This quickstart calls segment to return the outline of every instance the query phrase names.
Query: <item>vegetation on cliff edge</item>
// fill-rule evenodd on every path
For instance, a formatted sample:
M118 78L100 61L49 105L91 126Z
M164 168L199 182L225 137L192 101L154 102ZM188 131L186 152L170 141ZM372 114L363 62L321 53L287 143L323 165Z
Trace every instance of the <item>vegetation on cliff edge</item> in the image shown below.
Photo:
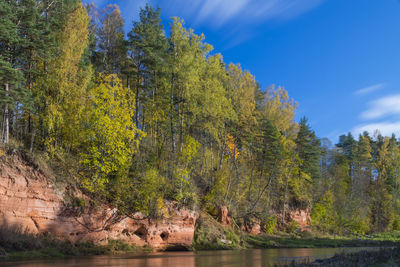
M182 206L202 210L214 216L218 207L227 206L235 223L239 227L255 219L261 222L261 228L268 232L272 229L283 230L290 220L288 210L311 209L312 227L319 232L344 235L381 233L400 229L400 149L396 136L385 137L376 132L373 136L366 132L355 139L351 134L341 136L336 146L326 139L319 139L305 118L295 121L297 104L283 87L262 87L251 73L238 64L224 63L222 55L213 52L213 47L191 29L186 28L183 19L173 18L166 33L159 10L147 5L140 11L139 19L132 24L126 38L123 19L117 5L110 5L100 11L93 5L84 5L78 0L37 1L33 0L8 0L0 2L0 122L2 147L15 141L53 167L56 181L73 184L97 201L109 203L128 215L139 210L150 217L164 217L164 200L175 200ZM241 246L241 242L232 234L230 241ZM198 247L207 246L198 239ZM200 226L198 236L203 236Z

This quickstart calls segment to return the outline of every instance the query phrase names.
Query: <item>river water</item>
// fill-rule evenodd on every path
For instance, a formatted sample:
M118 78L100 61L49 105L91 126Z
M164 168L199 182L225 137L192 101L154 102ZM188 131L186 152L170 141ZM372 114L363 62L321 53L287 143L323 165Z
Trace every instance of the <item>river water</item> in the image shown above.
M220 251L182 252L168 252L137 254L128 254L112 256L99 256L52 260L29 261L7 262L0 262L0 266L9 267L15 267L19 266L30 267L56 267L60 266L73 267L87 267L92 266L101 267L110 266L159 267L223 267L252 266L259 267L279 265L308 259L312 260L332 257L335 253L347 253L356 252L362 250L376 250L379 248L297 248L295 249L264 249Z

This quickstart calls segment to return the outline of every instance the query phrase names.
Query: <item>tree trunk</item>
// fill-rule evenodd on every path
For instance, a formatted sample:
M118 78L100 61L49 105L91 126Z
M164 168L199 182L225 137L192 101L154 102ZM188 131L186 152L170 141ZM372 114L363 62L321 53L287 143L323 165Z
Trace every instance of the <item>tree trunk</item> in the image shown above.
M286 211L287 201L288 188L288 184L289 178L287 174L286 179L286 183L284 196L283 211L282 220L282 224L286 223L285 222Z
M34 152L33 151L33 147L35 138L35 134L36 132L34 128L33 129L31 134L30 147L30 153Z
M139 76L137 76L136 85L135 108L135 118L136 128L139 129L139 88L140 84L139 80Z
M5 106L4 111L4 115L3 124L4 124L2 136L2 142L6 144L10 143L9 142L9 116L8 103L6 103ZM5 84L6 95L6 99L8 98L9 84Z
M172 74L172 82L170 94L170 119L171 141L171 145L172 153L176 152L175 151L175 146L174 129L174 125L173 121L174 117L173 115L174 111L174 100L173 102L174 94L174 74Z

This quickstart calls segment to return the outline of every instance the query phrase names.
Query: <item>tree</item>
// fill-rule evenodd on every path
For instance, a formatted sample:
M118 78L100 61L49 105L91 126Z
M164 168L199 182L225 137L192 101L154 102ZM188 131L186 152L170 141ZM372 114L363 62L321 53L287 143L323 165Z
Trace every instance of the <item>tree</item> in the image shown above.
M335 145L337 146L337 147L342 149L342 153L347 157L349 166L349 174L352 178L354 176L356 151L357 143L356 141L350 132L346 135L341 135L339 138L339 143Z
M397 202L398 197L399 193L400 175L400 149L397 141L395 135L393 135L390 139L388 147L389 153L388 179L387 180L388 186L391 193L392 191L393 197L393 201L394 205L396 208L398 207Z
M249 190L252 190L251 186L254 186L255 197L249 197L250 202L247 214L250 216L264 195L269 195L273 183L277 180L280 175L282 170L281 165L283 157L283 150L281 140L280 141L281 135L269 119L263 118L260 123L260 134L255 153L256 153L257 170L259 174L258 179L251 182ZM266 203L264 204L270 205L270 203Z
M89 90L89 98L85 112L84 131L84 149L80 154L82 164L85 168L82 181L83 186L91 192L99 191L104 193L110 178L122 175L126 175L129 168L133 154L136 152L138 143L142 134L135 126L133 119L134 115L133 103L135 102L135 96L130 90L122 85L120 80L115 74L109 75L103 74L99 74L94 87Z
M227 71L229 75L227 81L227 94L231 102L237 118L237 123L233 125L232 130L237 131L236 135L249 135L252 129L256 123L256 111L255 94L258 89L258 85L254 77L247 71L242 71L241 66L239 65L229 64Z
M307 123L307 119L303 117L300 122L299 130L295 141L296 143L296 150L299 156L301 161L300 168L303 172L308 174L314 182L321 177L320 168L320 162L321 152L320 148L321 142L316 136L314 131L312 131L310 127Z
M45 104L44 111L41 115L46 126L47 137L45 142L47 150L53 153L58 149L65 149L70 150L76 148L79 144L81 130L82 114L86 97L86 90L91 78L91 68L83 68L82 59L84 52L88 45L88 28L89 18L86 10L81 4L68 15L64 28L59 33L57 37L57 42L59 46L59 56L47 63L47 74L38 83L35 89L37 97L42 97Z
M165 111L168 107L169 101L169 95L167 90L166 79L170 79L166 75L168 43L164 33L163 26L161 23L160 12L159 8L155 10L150 5L146 4L145 8L140 11L140 20L133 23L133 28L128 34L128 39L129 63L132 67L127 73L129 83L133 80L132 89L136 89L136 126L144 129L145 117L150 125L149 127L151 131L155 131L157 124L165 120Z
M373 162L371 142L369 135L365 132L364 134L359 136L359 140L356 147L355 154L355 159L354 174L352 178L351 190L349 198L348 212L351 216L349 223L351 230L358 233L364 233L370 230L371 224L371 199L369 196L370 188L370 184L372 180Z
M124 66L126 59L126 52L124 36L124 22L119 7L115 4L113 5L109 5L99 12L93 7L91 8L92 20L94 22L96 41L96 48L94 52L94 62L98 72L102 72L104 71L110 74L120 74Z
M391 159L389 150L389 146L390 140L388 137L384 138L380 135L377 138L377 152L375 158L375 168L377 172L377 177L371 183L372 190L371 195L372 195L371 212L371 222L373 226L374 231L381 232L391 230L394 217L392 197L387 187L388 183L389 173L391 167Z
M297 125L294 120L295 111L297 107L297 103L293 99L289 98L287 91L280 87L276 88L272 86L266 90L266 91L263 95L263 100L265 107L264 109L265 115L275 126L275 127L285 135L293 139L297 130Z
M0 90L0 104L4 105L2 128L1 137L1 141L6 144L9 142L9 123L10 109L17 99L15 97L14 89L18 87L22 79L22 72L17 68L18 51L18 47L22 41L22 40L19 34L17 23L18 18L17 13L19 10L18 2L14 1L2 1L0 4L0 46L1 50L0 59L0 80L2 88ZM13 87L11 92L10 89L11 85Z

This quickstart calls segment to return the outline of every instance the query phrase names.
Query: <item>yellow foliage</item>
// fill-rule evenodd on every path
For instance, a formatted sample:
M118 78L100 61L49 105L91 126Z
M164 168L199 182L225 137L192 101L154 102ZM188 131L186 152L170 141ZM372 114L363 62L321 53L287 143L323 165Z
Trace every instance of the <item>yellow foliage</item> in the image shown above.
M235 144L235 140L234 137L229 134L227 134L226 139L226 144L229 150L230 155L234 156L234 157L236 160L240 153L237 148Z
M116 75L109 75L99 74L97 83L98 85L90 90L89 102L86 111L86 116L85 143L86 151L81 154L81 163L90 169L90 176L84 179L83 183L88 190L94 191L96 187L103 188L108 181L108 176L112 173L119 173L128 169L132 156L136 150L140 139L144 134L136 128L133 120L134 116L134 108L135 98L131 90L122 86L121 82Z
M81 65L82 56L89 43L89 17L85 8L80 3L67 17L64 28L57 34L57 41L59 48L59 55L45 65L44 62L39 63L45 69L45 75L34 84L33 92L39 98L45 98L45 111L43 117L48 133L45 142L48 152L55 153L57 143L63 144L66 147L73 148L79 145L81 134L81 128L82 116L86 100L86 90L90 81L92 74L91 68L83 69Z
M265 100L264 113L265 117L269 119L277 129L278 131L282 131L286 135L292 137L294 136L297 130L298 126L294 119L295 111L297 107L297 103L293 99L289 98L287 91L283 88L279 86L276 90L272 85L265 94Z

